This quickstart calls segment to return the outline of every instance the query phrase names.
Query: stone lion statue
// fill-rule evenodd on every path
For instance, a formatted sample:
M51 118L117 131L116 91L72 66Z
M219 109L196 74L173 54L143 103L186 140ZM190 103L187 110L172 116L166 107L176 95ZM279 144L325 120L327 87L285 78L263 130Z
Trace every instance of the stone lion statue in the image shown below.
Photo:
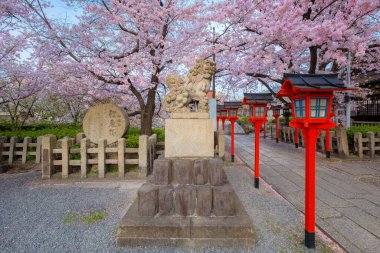
M163 103L164 109L168 112L191 112L190 104L193 104L198 112L208 112L208 102L207 93L210 89L210 85L212 77L216 70L216 65L213 61L207 60L197 60L195 65L190 70L188 74L183 80L176 74L171 74L167 76L166 83L170 90L170 91L165 97Z

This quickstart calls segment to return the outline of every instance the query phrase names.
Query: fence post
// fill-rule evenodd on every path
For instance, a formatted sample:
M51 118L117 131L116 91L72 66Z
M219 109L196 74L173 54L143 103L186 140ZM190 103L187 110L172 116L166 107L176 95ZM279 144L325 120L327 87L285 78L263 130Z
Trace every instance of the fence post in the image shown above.
M325 144L326 136L326 132L323 130L321 130L319 136L318 141L319 139L319 144L321 148L321 151L324 153L326 151Z
M362 158L363 158L363 146L362 137L362 133L358 132L354 133L354 140L355 152L357 152L359 157Z
M42 140L42 136L39 136L38 138L37 136L36 152L36 158L35 163L41 163L41 152Z
M80 154L81 158L80 162L81 168L81 178L86 178L87 176L87 160L88 162L87 156L87 152L88 142L89 142L87 138L82 138L80 142Z
M75 144L77 144L81 143L81 141L84 137L85 139L85 134L83 133L79 133L77 134L76 135L75 140Z
M347 137L347 133L346 129L342 127L338 127L336 130L337 141L338 151L339 155L344 157L348 157L349 155L348 142Z
M27 159L28 149L29 142L30 144L32 140L32 138L30 137L25 137L23 141L22 154L22 164L25 164Z
M105 155L106 140L104 139L100 139L98 143L98 177L100 178L104 178L105 176Z
M148 151L149 145L148 141L149 137L146 135L140 135L139 138L139 149L138 154L139 158L139 167L140 173L145 175L147 174L148 158Z
M290 141L291 143L295 143L295 131L293 127L291 127L290 130Z
M42 169L42 179L49 179L54 172L53 159L54 161L53 150L56 146L57 140L56 136L52 135L45 135L47 136L43 136L41 141L42 147L42 161L41 165Z
M118 139L118 170L119 176L120 178L124 178L125 172L125 138L122 138Z
M68 178L69 172L70 151L71 143L72 145L72 140L67 137L63 138L61 143L62 153L62 178Z
M375 136L374 132L370 132L372 131L368 132L367 133L367 137L369 140L369 153L371 158L374 158L375 156Z
M150 152L149 157L149 172L152 172L153 170L153 166L154 160L156 156L156 150L157 138L157 134L152 134L149 139L149 148Z
M14 154L15 148L18 138L16 137L11 137L10 140L9 152L8 163L9 165L13 165L12 164L14 160Z
M4 146L3 148L4 143L8 142L7 141L7 137L0 137L0 162L2 161L3 155L2 157L2 153L4 150Z

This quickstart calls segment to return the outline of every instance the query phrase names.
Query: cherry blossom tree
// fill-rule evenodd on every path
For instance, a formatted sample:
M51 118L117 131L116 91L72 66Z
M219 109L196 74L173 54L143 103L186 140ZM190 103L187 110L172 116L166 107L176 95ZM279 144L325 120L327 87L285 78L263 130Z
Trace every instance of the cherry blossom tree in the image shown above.
M155 103L157 91L163 83L168 72L173 71L183 64L194 62L205 43L205 34L207 27L204 17L207 10L201 1L169 0L135 0L121 1L117 0L77 1L67 0L68 8L78 8L82 10L75 23L64 22L48 15L47 11L51 6L46 0L11 0L28 11L28 15L13 14L28 31L33 33L33 55L39 64L49 65L61 70L75 70L67 74L76 75L79 71L80 81L77 86L91 87L92 92L102 89L114 94L121 94L132 104L138 104L138 110L130 113L132 115L141 114L141 132L150 135L152 126L152 119L155 109Z
M319 0L286 0L273 1L247 0L228 0L220 3L213 9L218 9L219 13L213 16L216 23L217 33L214 43L220 70L225 71L242 78L241 87L254 80L262 84L271 90L271 84L280 84L283 72L319 73L330 72L337 72L345 67L348 63L348 52L352 54L354 68L362 70L379 70L380 48L379 34L380 28L380 2L371 0Z

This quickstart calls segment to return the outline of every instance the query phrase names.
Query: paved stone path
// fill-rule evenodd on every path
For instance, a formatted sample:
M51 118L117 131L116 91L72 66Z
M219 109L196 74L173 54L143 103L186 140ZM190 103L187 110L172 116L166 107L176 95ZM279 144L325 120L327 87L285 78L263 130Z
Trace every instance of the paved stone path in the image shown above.
M333 158L329 162L323 154L317 153L317 180L316 218L317 226L327 233L345 249L349 252L380 252L380 161L349 161ZM304 148L296 149L293 144L280 143L261 137L260 168L261 177L279 193L299 210L304 211ZM235 146L236 154L253 169L254 157L254 136L250 135L235 135ZM226 136L227 151L229 149L230 137Z

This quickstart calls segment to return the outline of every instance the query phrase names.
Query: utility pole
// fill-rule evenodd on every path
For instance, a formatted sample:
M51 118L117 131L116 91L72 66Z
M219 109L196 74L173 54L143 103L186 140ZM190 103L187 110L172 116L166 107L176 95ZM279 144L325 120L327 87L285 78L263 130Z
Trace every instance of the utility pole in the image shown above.
M215 50L215 42L216 38L215 33L215 27L213 27L213 62L217 63L214 61L216 61ZM216 99L215 98L216 93L215 88L215 74L214 72L212 79L212 91L213 89L212 98Z
M351 106L350 97L347 92L345 95L346 109L346 125L345 123L346 129L350 128L351 122ZM351 87L351 54L349 50L348 52L348 63L346 73L347 86L350 87Z

